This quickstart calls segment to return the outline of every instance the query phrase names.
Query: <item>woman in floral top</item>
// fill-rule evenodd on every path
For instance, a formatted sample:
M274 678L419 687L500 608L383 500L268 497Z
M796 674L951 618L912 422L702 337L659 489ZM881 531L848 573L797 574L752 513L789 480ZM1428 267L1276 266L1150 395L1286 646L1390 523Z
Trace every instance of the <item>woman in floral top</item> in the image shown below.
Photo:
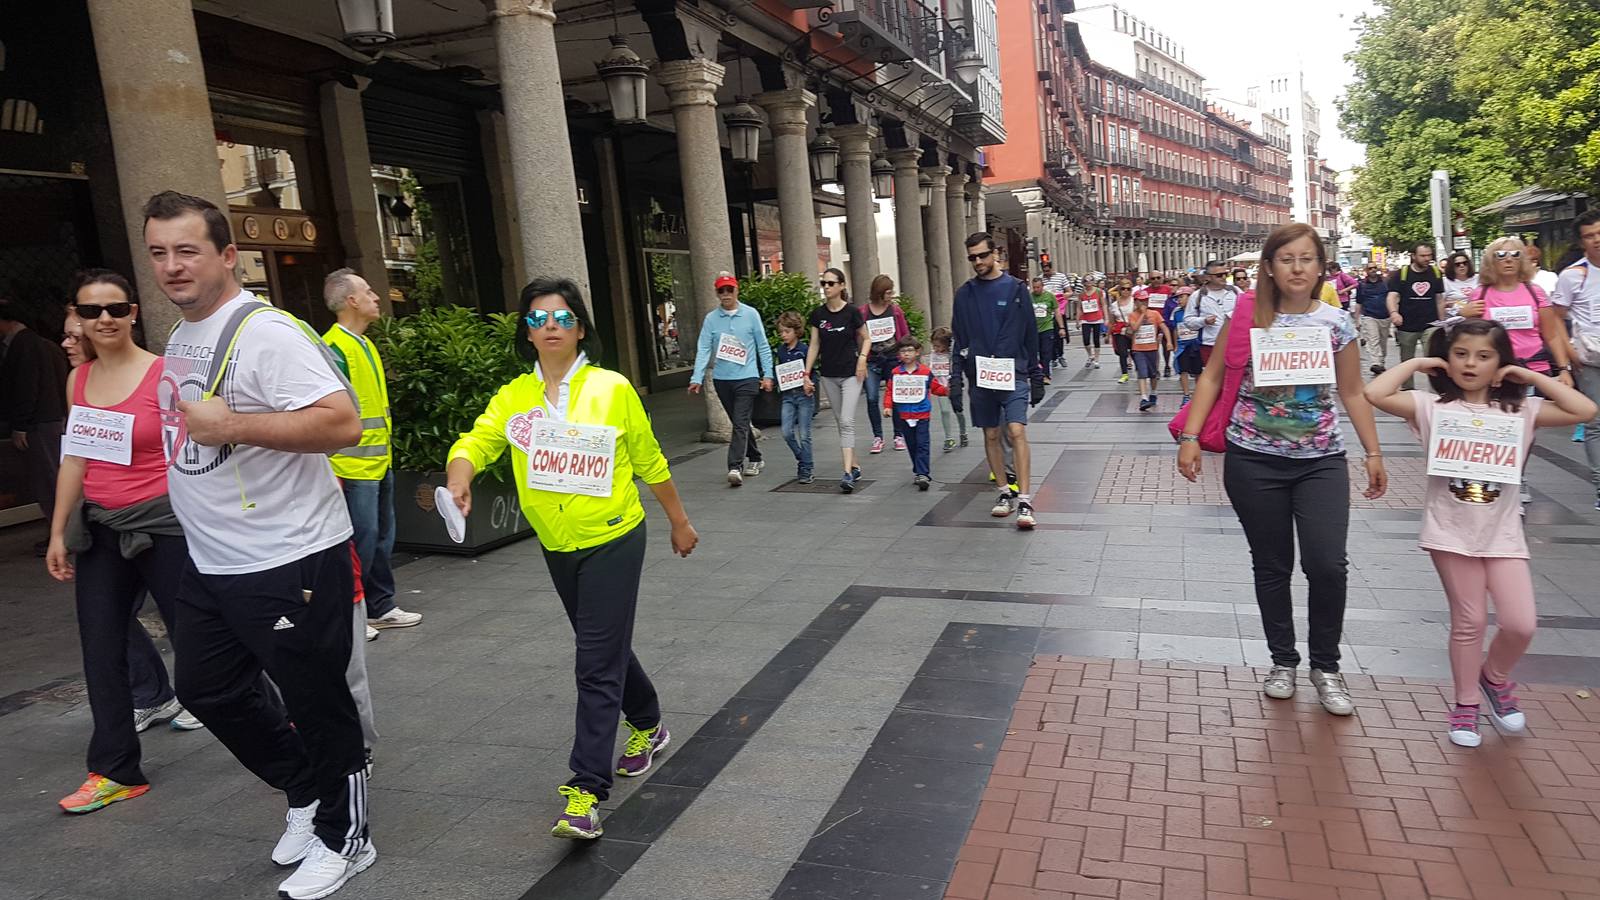
M1273 665L1262 687L1267 696L1283 700L1294 696L1298 663L1290 586L1297 533L1302 566L1308 581L1310 678L1326 711L1349 716L1354 706L1339 670L1339 650L1346 599L1350 476L1333 396L1335 386L1365 450L1366 498L1375 499L1385 492L1387 482L1372 409L1364 397L1357 337L1348 315L1318 301L1326 265L1325 248L1311 227L1296 223L1276 229L1266 240L1254 302L1242 300L1218 336L1217 348L1228 348L1233 327L1250 327L1252 351L1234 397L1220 397L1230 352L1214 353L1199 380L1180 440L1179 471L1192 482L1199 478L1201 454L1196 435L1218 401L1230 404L1223 483L1248 540L1252 556L1256 596ZM1319 352L1325 334L1330 353Z

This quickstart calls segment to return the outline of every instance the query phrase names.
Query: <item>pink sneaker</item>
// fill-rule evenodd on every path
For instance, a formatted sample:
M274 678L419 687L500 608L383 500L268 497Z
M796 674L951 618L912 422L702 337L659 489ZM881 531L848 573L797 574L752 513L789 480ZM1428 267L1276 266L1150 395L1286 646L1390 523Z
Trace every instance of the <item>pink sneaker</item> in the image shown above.
M904 451L908 448L904 437L900 436L896 436L894 440L894 449L897 451Z
M884 441L882 437L875 437L872 444L869 452L872 454L879 454L883 451L884 445Z

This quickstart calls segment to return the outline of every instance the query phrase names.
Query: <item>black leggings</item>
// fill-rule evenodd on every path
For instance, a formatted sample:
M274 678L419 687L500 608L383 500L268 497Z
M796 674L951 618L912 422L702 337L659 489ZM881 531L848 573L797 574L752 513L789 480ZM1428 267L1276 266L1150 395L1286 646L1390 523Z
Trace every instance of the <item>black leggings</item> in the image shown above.
M1229 442L1224 459L1224 487L1243 528L1251 550L1256 596L1273 665L1295 667L1301 659L1296 647L1290 583L1295 559L1295 537L1298 533L1302 567L1308 582L1308 647L1311 668L1338 672L1347 587L1347 541L1349 510L1349 470L1344 453L1304 460L1246 450Z
M1101 348L1101 330L1102 326L1098 323L1085 323L1081 325L1081 333L1083 342L1086 350L1092 345L1095 349Z
M1112 334L1112 347L1118 358L1120 373L1128 375L1131 365L1132 339L1124 334Z
M141 768L141 745L132 720L136 703L130 680L130 661L148 681L153 678L159 686L158 706L172 697L163 661L135 616L140 593L149 590L171 635L175 633L173 601L189 554L182 536L152 535L153 545L130 560L122 557L117 532L101 524L89 523L92 545L76 557L76 602L85 676L94 726L87 754L87 770L128 786L148 784ZM138 658L130 656L130 644L137 646Z

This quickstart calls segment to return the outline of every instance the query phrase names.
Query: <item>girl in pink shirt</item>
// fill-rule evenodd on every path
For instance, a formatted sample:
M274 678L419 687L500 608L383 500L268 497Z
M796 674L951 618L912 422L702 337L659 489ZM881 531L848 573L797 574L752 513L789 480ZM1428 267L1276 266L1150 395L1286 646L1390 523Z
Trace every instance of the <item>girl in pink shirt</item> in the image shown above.
M1597 405L1568 385L1519 365L1505 326L1485 318L1455 318L1436 331L1429 341L1429 355L1408 360L1375 378L1366 388L1367 399L1376 407L1406 420L1430 454L1430 464L1457 468L1457 475L1429 475L1419 545L1430 553L1448 599L1451 615L1450 657L1456 696L1449 722L1451 742L1462 747L1478 747L1479 694L1488 701L1490 718L1504 731L1521 732L1526 718L1519 709L1509 672L1531 643L1537 619L1526 543L1514 485L1471 471L1466 462L1492 460L1518 477L1538 427L1565 426L1594 418ZM1499 627L1485 659L1482 648L1490 596L1493 600ZM1418 372L1427 373L1436 395L1400 389ZM1530 385L1549 401L1525 396Z

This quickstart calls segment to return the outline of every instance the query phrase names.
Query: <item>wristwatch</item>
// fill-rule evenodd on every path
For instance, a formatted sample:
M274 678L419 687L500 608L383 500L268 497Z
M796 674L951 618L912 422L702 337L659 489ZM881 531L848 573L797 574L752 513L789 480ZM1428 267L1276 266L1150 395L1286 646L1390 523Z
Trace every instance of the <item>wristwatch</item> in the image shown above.
M1197 443L1199 439L1198 435L1184 434L1180 434L1177 441L1181 444L1190 443Z

